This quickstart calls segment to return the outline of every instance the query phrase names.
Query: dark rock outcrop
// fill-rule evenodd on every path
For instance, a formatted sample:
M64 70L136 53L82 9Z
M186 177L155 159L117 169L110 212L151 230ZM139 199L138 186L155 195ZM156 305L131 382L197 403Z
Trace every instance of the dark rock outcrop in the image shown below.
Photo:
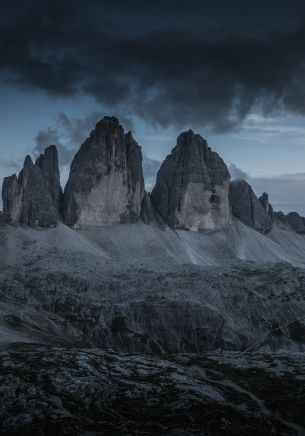
M9 223L27 225L33 227L48 227L57 224L60 218L60 202L61 190L59 180L58 158L56 147L52 146L46 149L44 154L34 164L30 156L26 157L23 168L17 178L16 174L4 179L2 191L4 220Z
M305 218L301 216L296 212L289 212L285 217L286 221L291 228L296 232L300 234L305 234Z
M286 215L281 211L279 211L274 213L275 220L285 228L289 228L300 234L305 234L305 218L300 215L296 212L290 212Z
M44 154L41 154L35 163L41 170L45 179L46 186L52 197L54 205L55 205L57 210L60 211L63 198L63 194L62 189L60 183L60 176L59 169L58 154L57 149L55 145L51 145L45 149Z
M72 227L101 226L134 221L139 218L141 211L141 206L144 194L144 183L142 169L142 157L141 148L133 138L131 132L125 134L116 117L105 117L97 124L95 129L81 146L72 163L69 179L65 189L63 208L63 217L66 224Z
M149 193L145 192L144 197L142 202L141 215L142 220L144 223L149 225L154 224L163 229L165 228L165 223L161 217L152 204L151 200L151 196Z
M162 218L170 227L194 230L209 229L219 229L225 227L230 221L230 211L228 197L230 174L225 164L218 154L212 151L205 140L199 135L189 130L178 137L176 146L162 164L157 176L156 185L151 194L152 203Z
M274 218L276 222L281 224L285 226L287 226L288 225L285 214L281 211L275 211L274 214Z
M275 217L274 213L273 208L269 201L269 197L267 193L264 192L259 199L260 202L268 214L272 222L274 222L275 218Z
M233 215L245 224L264 234L269 232L272 227L272 220L270 216L270 209L265 207L260 200L258 200L251 187L245 180L238 179L232 181L230 184L230 190L229 197ZM266 205L266 197L263 195L263 199Z

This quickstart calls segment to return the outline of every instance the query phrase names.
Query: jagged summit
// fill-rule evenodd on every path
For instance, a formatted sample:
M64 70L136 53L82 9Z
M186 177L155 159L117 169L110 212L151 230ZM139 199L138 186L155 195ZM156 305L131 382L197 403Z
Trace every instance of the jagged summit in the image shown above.
M157 176L156 185L151 194L152 203L166 223L173 228L181 228L193 230L208 229L217 229L225 227L230 222L230 214L228 198L228 194L230 175L226 165L216 152L212 151L205 140L199 134L195 134L191 129L180 134L177 139L177 144L162 164Z
M58 157L56 147L52 146L45 149L45 151L34 164L30 155L26 156L23 167L17 179L16 174L4 179L2 191L4 220L9 223L22 225L46 227L57 224L60 218L60 212L61 190L59 179Z
M116 117L104 117L96 126L87 139L81 146L72 163L69 179L65 189L63 208L63 218L65 223L70 226L80 227L93 226L101 226L137 220L140 216L142 202L144 194L144 182L142 168L142 157L141 148L133 138L131 132L126 133Z
M259 200L256 196L248 182L242 179L235 179L230 184L229 197L233 215L245 224L262 233L268 233L272 227L271 210L269 206L269 196L265 193Z
M265 191L258 199L268 214L271 220L271 222L274 222L275 218L275 217L272 205L271 205L269 200L269 196Z
M63 194L62 189L60 183L60 179L59 164L57 148L55 145L49 145L44 151L36 160L35 165L40 168L45 178L45 182L52 197L54 203L56 207L60 214L62 200L63 200Z
M305 234L305 218L301 216L296 212L289 212L285 217L286 221L292 229L296 232L300 234Z
M101 120L97 122L95 129L91 132L92 134L97 130L107 128L112 128L115 130L117 130L118 129L123 131L123 127L121 126L119 121L117 117L113 116L104 116Z
M164 229L166 225L175 229L200 230L219 230L225 228L231 221L232 215L247 225L262 233L267 233L272 230L274 221L301 234L305 232L305 218L294 212L287 214L274 212L266 191L258 199L246 180L236 179L230 183L230 175L227 167L219 155L210 148L206 140L191 130L184 131L178 136L176 145L160 167L155 186L150 195L144 189L141 148L134 139L130 131L126 133L115 116L105 116L99 122L74 157L64 195L61 189L57 147L53 145L48 146L34 163L30 155L26 156L23 167L18 176L15 174L4 179L2 191L3 203L3 212L0 216L0 224L8 223L44 227L55 225L62 220L67 225L74 228L104 226L141 220L147 224L152 224Z

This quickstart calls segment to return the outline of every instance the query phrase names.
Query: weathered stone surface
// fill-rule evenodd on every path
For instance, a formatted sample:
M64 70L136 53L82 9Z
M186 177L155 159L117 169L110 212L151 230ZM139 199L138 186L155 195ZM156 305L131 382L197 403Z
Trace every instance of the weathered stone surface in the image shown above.
M55 145L51 145L45 149L44 154L41 154L37 160L36 159L35 165L39 167L43 173L48 190L51 194L56 209L60 212L61 208L61 204L63 199L63 194L62 189L60 183L60 176L59 169L58 154L57 149Z
M3 213L0 211L0 225L4 225L5 224L4 217Z
M269 197L267 193L264 192L259 199L260 202L264 208L267 212L272 222L274 222L275 218L275 217L274 213L273 208L269 201Z
M272 220L269 214L271 210L267 210L257 198L249 184L245 180L237 179L230 182L230 190L229 197L233 215L245 224L262 233L268 233L272 227Z
M95 129L83 144L72 162L70 176L65 190L63 212L64 221L67 225L76 227L97 226L103 226L118 223L131 222L136 220L140 217L142 200L144 195L144 183L142 171L142 156L140 147L133 138L131 132L125 134L116 117L105 117L97 124Z
M60 218L60 196L61 190L59 180L58 160L56 147L46 148L45 154L40 157L34 165L30 156L26 157L23 168L18 177L13 175L4 179L2 191L4 220L9 223L26 225L34 227L36 226L45 227L56 225Z
M156 185L151 194L152 203L158 212L170 227L194 230L207 229L219 229L225 227L230 221L230 213L228 195L230 175L225 164L218 154L212 151L205 140L199 135L189 130L178 137L176 146L162 164L157 176Z
M286 221L293 230L298 233L303 234L305 233L305 218L301 216L296 212L291 212L286 215Z
M1 434L13 436L22 435L134 435L159 436L172 435L224 435L228 436L245 435L303 435L305 426L304 404L305 386L305 354L283 354L226 352L168 355L157 358L148 355L120 353L94 348L53 347L36 344L17 344L1 350L0 359L0 412Z
M151 197L149 193L145 192L142 204L141 215L142 221L146 224L154 224L163 229L165 228L165 223L161 217L152 204L151 199Z
M275 211L274 214L275 214L275 218L279 220L283 223L286 223L286 218L285 214L281 211Z

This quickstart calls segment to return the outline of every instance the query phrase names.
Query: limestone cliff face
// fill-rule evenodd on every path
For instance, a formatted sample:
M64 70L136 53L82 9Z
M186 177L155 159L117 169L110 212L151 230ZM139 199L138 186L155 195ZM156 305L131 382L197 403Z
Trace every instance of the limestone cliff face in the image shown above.
M191 230L212 229L220 229L226 226L230 221L230 211L228 198L230 175L225 164L218 154L212 151L205 140L199 135L189 130L178 137L176 146L162 164L157 176L156 185L151 194L152 203L165 222L171 227Z
M55 145L51 145L45 149L44 154L41 154L34 164L41 169L43 174L47 188L51 195L55 206L58 211L60 211L63 198L63 194L60 182L59 164L58 157L57 149Z
M4 220L9 223L26 225L34 227L38 226L45 227L56 225L60 218L60 200L61 190L59 180L58 160L56 147L52 146L46 149L44 154L34 164L30 156L26 157L23 168L18 177L13 175L4 179L2 191Z
M259 198L259 200L262 205L268 214L272 222L276 221L275 220L275 216L273 208L271 204L270 203L268 194L264 192Z
M116 117L105 117L97 124L95 129L81 146L72 163L69 179L65 189L63 208L63 219L67 225L77 228L91 226L101 226L134 221L139 218L141 211L141 205L144 194L144 183L142 169L142 156L140 147L133 138L131 132L125 134Z
M273 211L270 206L267 193L258 200L250 185L244 180L238 179L232 181L230 184L230 193L229 197L233 215L245 224L262 233L267 233L272 229L273 215Z

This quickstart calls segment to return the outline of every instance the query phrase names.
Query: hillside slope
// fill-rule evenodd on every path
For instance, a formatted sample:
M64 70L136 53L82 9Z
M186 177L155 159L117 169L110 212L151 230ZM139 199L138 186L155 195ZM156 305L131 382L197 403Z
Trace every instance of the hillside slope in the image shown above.
M46 230L36 230L9 226L1 228L0 291L0 343L23 342L39 342L55 344L82 343L121 350L153 353L202 351L218 349L235 350L305 350L305 273L304 269L305 249L305 237L284 228L275 227L269 236L265 236L236 221L223 231L204 233L164 230L138 223L91 230L76 231L62 225Z

